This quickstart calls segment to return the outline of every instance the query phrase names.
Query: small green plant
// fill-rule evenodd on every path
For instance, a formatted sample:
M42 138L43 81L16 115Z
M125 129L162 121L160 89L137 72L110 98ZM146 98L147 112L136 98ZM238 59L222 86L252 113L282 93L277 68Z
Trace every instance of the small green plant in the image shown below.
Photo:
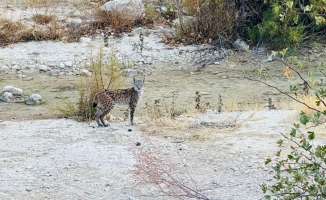
M145 21L146 25L148 23L153 23L157 20L159 16L159 12L156 9L153 3L150 3L146 5L146 8L145 13L146 11Z
M260 38L259 32L259 28L256 26L252 27L247 27L247 31L250 43L253 45L257 44Z

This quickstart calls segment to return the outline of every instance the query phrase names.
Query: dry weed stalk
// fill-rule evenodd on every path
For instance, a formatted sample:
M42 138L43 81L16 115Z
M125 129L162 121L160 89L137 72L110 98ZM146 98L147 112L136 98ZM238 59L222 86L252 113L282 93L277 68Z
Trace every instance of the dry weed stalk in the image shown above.
M206 113L208 108L209 108L210 104L211 103L207 102L206 101L205 106L202 106L200 105L201 101L201 96L199 91L194 92L196 93L196 97L195 100L196 104L195 109L199 110L201 113Z
M267 102L267 106L265 106L269 108L269 110L277 109L276 108L273 103L271 98L268 98Z
M163 161L159 159L151 153L144 151L140 151L134 150L133 152L137 161L138 162L134 165L135 169L133 171L134 175L136 175L138 179L140 184L148 185L147 184L153 185L159 189L163 193L168 196L179 198L191 198L203 200L208 200L208 198L202 194L195 188L188 186L180 179L175 175L176 167Z
M218 112L220 113L222 110L223 103L222 102L222 97L219 93L218 95Z

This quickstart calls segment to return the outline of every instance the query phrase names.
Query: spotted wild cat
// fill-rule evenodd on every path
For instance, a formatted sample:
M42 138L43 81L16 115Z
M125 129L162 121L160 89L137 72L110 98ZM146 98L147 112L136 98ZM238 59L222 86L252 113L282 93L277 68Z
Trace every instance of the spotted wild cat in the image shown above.
M105 122L104 118L113 108L115 104L125 105L129 105L129 112L131 124L132 126L133 124L134 113L137 106L140 102L144 91L144 85L145 77L140 80L136 80L134 76L133 81L133 86L132 88L111 90L106 89L99 92L94 96L93 107L98 107L98 110L95 116L96 122L97 122L99 126L108 126L109 124Z

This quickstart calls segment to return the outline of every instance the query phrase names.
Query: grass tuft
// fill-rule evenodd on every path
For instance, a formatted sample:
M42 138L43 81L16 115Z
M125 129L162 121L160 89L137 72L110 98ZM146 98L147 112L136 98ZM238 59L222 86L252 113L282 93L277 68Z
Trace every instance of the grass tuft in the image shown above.
M57 19L56 18L54 15L49 15L37 14L33 16L33 20L38 24L39 24L43 25L48 24L53 21Z

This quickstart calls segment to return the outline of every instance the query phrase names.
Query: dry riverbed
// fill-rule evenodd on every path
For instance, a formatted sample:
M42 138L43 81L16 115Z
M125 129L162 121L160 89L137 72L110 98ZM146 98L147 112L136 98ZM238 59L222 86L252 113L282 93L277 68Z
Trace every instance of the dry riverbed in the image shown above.
M264 165L264 160L274 155L277 150L276 142L280 137L280 133L289 133L292 125L299 117L296 105L277 91L245 78L244 70L262 70L272 76L267 82L287 92L290 84L302 87L300 81L293 72L290 80L284 76L284 65L279 61L267 62L268 52L263 48L246 52L231 52L228 56L214 62L210 65L195 64L211 45L171 46L162 43L162 37L173 30L162 27L155 27L151 29L137 28L119 38L110 36L106 42L101 34L93 37L83 37L79 43L70 43L55 41L31 42L12 44L0 49L0 88L11 85L22 89L25 101L31 93L41 94L44 104L32 106L22 103L0 103L0 199L173 199L162 192L174 192L164 186L160 189L143 175L137 174L137 167L142 160L141 155L147 155L169 169L170 174L185 185L195 189L210 199L222 200L233 199L238 200L259 199L263 197L259 185L272 180L271 168ZM91 71L89 67L91 59L101 48L106 56L114 56L121 62L129 62L131 70L146 72L145 92L141 103L136 111L136 126L130 126L128 122L112 121L109 127L103 128L97 127L95 121L84 123L60 117L50 109L52 103L60 103L59 97L64 97L74 102L78 101L78 86L81 80L87 80ZM161 110L174 108L187 112L174 120L163 118L155 120L149 119L148 104L152 105L158 98L161 103ZM311 67L316 67L321 60L325 59L325 45L319 48L299 50L298 58L307 61L307 67L303 69L304 74ZM22 10L13 8L6 13L7 7L1 6L2 11L15 20L18 16L30 23L34 11L30 9ZM194 112L196 91L201 93L201 106L209 101L209 110L205 113ZM126 107L116 107L112 112L114 116L122 118ZM323 126L321 133L317 133L318 143L326 143ZM268 110L265 105L269 97L277 110ZM145 33L142 52L139 46L139 33ZM59 9L63 15L75 7L63 7ZM220 104L219 95L221 95L223 104L221 114L216 111ZM131 77L126 76L125 88L131 86ZM76 12L74 16L78 18L83 15ZM252 75L247 75L252 78L258 78Z

